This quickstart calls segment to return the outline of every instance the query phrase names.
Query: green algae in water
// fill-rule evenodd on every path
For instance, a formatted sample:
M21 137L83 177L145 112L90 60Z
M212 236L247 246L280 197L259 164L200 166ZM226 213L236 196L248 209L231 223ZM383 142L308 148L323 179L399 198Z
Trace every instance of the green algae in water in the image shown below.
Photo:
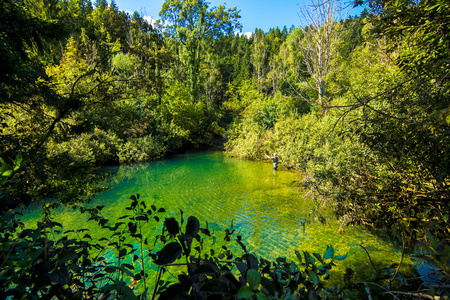
M339 221L329 215L319 223L312 203L299 189L300 174L284 170L273 171L271 164L226 157L220 152L177 155L165 160L151 163L126 165L114 168L115 175L111 177L111 189L98 195L88 207L104 205L102 213L113 225L118 218L127 214L125 208L129 203L130 196L139 193L148 206L152 205L165 208L167 212L164 217L174 217L180 219L180 209L184 212L185 221L191 214L200 220L202 228L208 226L216 235L205 244L217 249L224 244L222 231L231 226L241 235L248 251L271 260L281 256L297 262L294 250L323 254L328 245L332 245L338 255L349 254L345 260L337 262L337 266L332 270L330 284L342 282L343 275L347 267L354 269L362 280L367 281L375 276L374 269L361 245L368 250L375 266L379 268L400 262L401 248L390 240L379 237L360 227L346 227L344 234L339 234ZM65 230L86 228L91 229L89 234L95 239L101 239L105 233L94 222L87 222L87 216L83 216L67 208L59 208L54 215L55 220L62 223ZM161 231L161 223L151 222L144 229L143 235L148 236L150 241ZM412 256L406 256L403 261L401 272L410 272L414 263ZM39 210L28 213L26 224L35 223L39 217ZM237 243L229 243L235 255L243 253Z

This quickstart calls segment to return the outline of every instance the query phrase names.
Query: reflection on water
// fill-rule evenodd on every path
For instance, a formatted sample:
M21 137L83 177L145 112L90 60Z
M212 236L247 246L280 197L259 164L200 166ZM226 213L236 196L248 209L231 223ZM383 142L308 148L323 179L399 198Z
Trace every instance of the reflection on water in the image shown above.
M338 233L339 222L329 215L324 223L315 221L312 202L303 196L296 183L302 178L299 173L279 170L274 173L271 164L226 157L220 152L203 153L177 155L163 161L117 167L115 175L111 179L112 189L97 196L89 206L106 205L102 212L104 216L113 220L128 213L124 209L131 195L138 193L147 204L165 208L168 215L178 217L180 208L185 216L194 215L199 218L203 227L207 220L210 230L222 231L232 224L242 237L249 251L269 259L281 256L296 260L294 250L323 253L328 245L332 245L340 256L348 253L348 258L340 263L333 273L335 277L341 277L347 266L359 271L364 276L372 274L373 270L365 252L359 245L363 245L369 252L374 263L384 263L389 265L400 261L401 249L361 228L348 227L343 234ZM59 209L55 215L55 220L63 220L64 230L86 228L86 218L80 218L79 214L68 209ZM35 222L40 214L36 211L29 214L29 222ZM404 259L403 268L410 268L412 264L411 256ZM155 227L149 226L145 235L155 236ZM91 236L100 238L102 233L94 231ZM240 251L236 245L235 251Z

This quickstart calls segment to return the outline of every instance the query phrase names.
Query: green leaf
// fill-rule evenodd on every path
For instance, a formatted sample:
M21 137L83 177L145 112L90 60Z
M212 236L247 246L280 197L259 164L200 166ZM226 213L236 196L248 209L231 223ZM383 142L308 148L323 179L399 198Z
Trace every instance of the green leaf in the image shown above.
M182 252L182 248L180 244L176 242L171 242L163 247L163 248L158 254L157 258L154 262L155 264L160 265L166 265L172 263L180 256Z
M298 253L300 252L296 250L295 253L301 265L302 261L302 257L300 253Z
M23 159L22 155L19 153L16 157L16 159L14 163L15 167L14 165L14 171L16 171L20 168L21 164L21 163Z
M322 264L323 262L323 260L320 254L318 253L313 253L314 257L316 257Z
M267 279L269 278L262 277L261 280L261 284L263 288L265 288L268 293L273 296L275 295L275 288L271 280Z
M307 272L309 277L312 282L313 282L314 286L317 286L319 281L319 280L316 274L312 271L308 269L306 269L306 273Z
M261 282L261 277L258 271L254 269L249 269L247 272L247 281L252 290L257 290Z
M315 264L315 260L307 251L303 251L305 259L305 263L308 265L310 264L314 265Z
M256 295L257 300L266 300L268 299L266 295L260 292L259 291Z
M121 265L120 270L131 278L134 278L134 274L128 269L124 267L126 266L123 265Z
M6 177L10 176L13 172L13 170L8 170L4 172L3 171L2 176Z
M250 298L254 295L253 291L250 286L244 286L238 291L237 298L240 299L252 299Z
M329 259L333 258L334 254L334 250L332 246L328 246L328 247L323 257L323 259Z
M7 168L8 166L8 165L0 156L0 161L2 165L2 168Z
M344 260L347 256L349 254L344 254L346 255L337 256L333 259L337 260Z

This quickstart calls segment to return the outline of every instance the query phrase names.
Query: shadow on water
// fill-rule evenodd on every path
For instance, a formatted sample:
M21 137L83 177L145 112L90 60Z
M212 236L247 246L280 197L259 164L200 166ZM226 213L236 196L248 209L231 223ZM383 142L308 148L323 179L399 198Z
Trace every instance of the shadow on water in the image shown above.
M365 281L374 276L374 267L399 263L401 256L401 247L388 238L377 235L359 227L346 227L344 233L339 233L339 222L327 212L320 218L314 213L314 207L311 202L294 183L302 180L299 173L281 170L273 172L271 164L226 157L222 152L208 152L176 155L161 161L107 168L114 174L110 179L111 189L96 196L89 206L105 205L102 214L113 222L127 213L124 209L131 195L138 193L147 204L165 208L168 216L179 218L181 209L186 218L191 215L198 217L203 227L208 222L209 229L215 232L221 232L232 225L242 237L248 251L268 259L274 259L281 256L297 262L294 250L324 253L328 245L332 245L339 255L349 254L332 272L332 281L341 280L347 268L352 268ZM55 213L55 219L62 221L65 230L85 228L90 225L85 218L67 208L60 208ZM403 259L402 271L407 273L413 271L414 260L411 254ZM39 216L39 210L28 212L26 224L35 224ZM154 236L158 234L155 226L148 226L145 236ZM90 235L95 238L101 238L102 234L94 224ZM235 250L238 255L242 250L236 244ZM361 245L370 253L372 263L368 258L366 252Z

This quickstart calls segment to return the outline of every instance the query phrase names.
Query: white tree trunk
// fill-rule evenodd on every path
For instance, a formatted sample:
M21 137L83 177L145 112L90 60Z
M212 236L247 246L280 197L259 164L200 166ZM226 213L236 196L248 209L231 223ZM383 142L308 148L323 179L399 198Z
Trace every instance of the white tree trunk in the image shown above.
M318 103L323 106L328 104L326 98L327 77L332 69L331 61L336 52L337 44L339 43L342 33L341 25L338 23L341 18L341 4L340 0L310 0L309 4L300 5L300 15L303 25L303 31L304 35L298 40L298 48L302 55L304 64L306 65L306 70L300 70L309 74L313 83L307 81L311 88L315 89L318 93Z

